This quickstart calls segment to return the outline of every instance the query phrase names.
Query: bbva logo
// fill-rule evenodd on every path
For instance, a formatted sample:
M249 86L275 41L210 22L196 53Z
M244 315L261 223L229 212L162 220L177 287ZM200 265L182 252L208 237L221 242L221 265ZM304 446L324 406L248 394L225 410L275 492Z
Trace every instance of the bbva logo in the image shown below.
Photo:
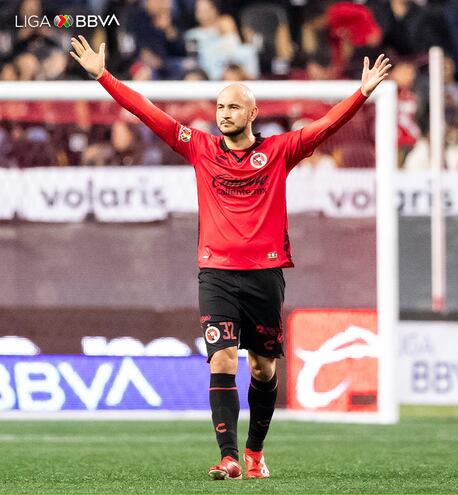
M0 411L12 410L16 408L23 411L33 411L46 412L59 411L63 409L82 409L78 404L76 408L71 395L75 395L84 406L83 408L91 411L102 408L132 409L132 399L124 398L133 388L144 402L139 404L141 408L148 406L158 409L162 404L163 400L144 375L133 359L124 357L119 366L110 360L98 364L92 378L88 379L88 371L86 367L64 360L57 362L48 362L44 360L18 360L10 372L4 364L0 363Z
M91 14L87 15L82 15L80 14L73 16L66 14L61 15L56 15L53 20L54 25L58 28L67 28L73 25L78 28L89 27L95 28L99 26L105 27L114 24L121 26L115 14L108 14L104 16ZM15 27L18 28L29 27L34 28L46 26L51 28L52 24L47 16L42 16L32 15L30 16L15 16Z

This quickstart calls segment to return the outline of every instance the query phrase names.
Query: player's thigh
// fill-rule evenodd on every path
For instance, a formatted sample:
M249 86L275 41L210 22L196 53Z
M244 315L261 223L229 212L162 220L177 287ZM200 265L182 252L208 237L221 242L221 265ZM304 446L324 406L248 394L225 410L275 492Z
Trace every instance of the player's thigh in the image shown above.
M241 334L241 347L249 350L260 356L269 357L283 357L283 332L282 311L284 299L285 283L281 269L270 269L268 270L254 270L245 277L242 286L241 323L242 327Z
M239 344L240 330L240 317L239 304L237 299L238 281L236 274L224 270L202 269L199 274L199 294L200 322L207 349L209 363L215 353L223 349L233 347L237 348Z

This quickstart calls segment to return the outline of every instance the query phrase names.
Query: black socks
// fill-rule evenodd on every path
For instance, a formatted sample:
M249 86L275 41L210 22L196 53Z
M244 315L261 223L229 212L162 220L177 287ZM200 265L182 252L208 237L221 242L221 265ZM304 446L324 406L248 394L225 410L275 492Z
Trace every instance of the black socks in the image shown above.
M214 373L210 375L210 386L209 393L213 424L215 429L217 441L221 451L221 457L230 456L237 460L239 460L237 442L237 425L240 407L238 393L234 374ZM252 377L248 393L248 401L250 409L250 419L248 437L246 447L254 451L262 451L263 443L268 431L275 407L278 381L276 373L269 382L262 382Z
M277 394L277 388L278 382L276 372L269 382L262 382L252 377L248 393L248 401L250 409L250 419L248 437L246 447L254 451L261 451L263 447L263 442L267 434L272 416L274 411Z
M238 393L234 374L212 373L210 376L210 382L209 395L213 424L215 429L217 441L221 451L221 457L230 456L238 461L237 432L237 425L240 407Z

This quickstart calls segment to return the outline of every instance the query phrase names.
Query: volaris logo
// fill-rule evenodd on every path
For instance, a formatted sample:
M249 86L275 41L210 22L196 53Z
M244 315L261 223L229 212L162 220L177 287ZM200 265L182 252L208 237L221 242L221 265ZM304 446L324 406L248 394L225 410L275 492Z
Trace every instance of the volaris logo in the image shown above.
M66 28L72 26L74 21L72 16L70 15L56 15L54 19L54 25L59 28L65 27Z

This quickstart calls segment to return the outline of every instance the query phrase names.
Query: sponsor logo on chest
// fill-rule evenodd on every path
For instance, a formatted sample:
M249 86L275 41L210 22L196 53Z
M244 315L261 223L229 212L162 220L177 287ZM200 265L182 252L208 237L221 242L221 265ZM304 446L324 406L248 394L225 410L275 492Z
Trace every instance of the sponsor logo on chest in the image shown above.
M227 174L218 174L220 175L213 176L212 185L217 191L218 194L224 196L235 196L242 197L259 195L263 195L267 192L268 180L269 174L251 176L244 178L237 178Z

